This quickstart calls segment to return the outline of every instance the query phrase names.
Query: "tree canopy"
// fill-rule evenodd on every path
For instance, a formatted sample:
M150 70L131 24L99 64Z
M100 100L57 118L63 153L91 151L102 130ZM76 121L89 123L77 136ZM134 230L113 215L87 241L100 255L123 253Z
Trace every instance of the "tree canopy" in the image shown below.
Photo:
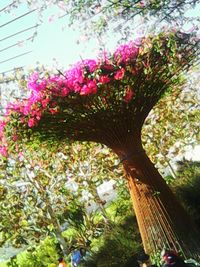
M146 227L154 229L157 224L156 219L160 222L159 234L160 242L157 246L161 246L173 239L174 250L182 246L183 251L189 255L198 255L198 249L194 251L198 239L195 227L192 236L197 239L186 236L183 242L183 235L187 222L180 229L179 224L182 217L188 218L171 192L166 186L161 177L146 156L141 143L141 129L148 114L161 97L168 92L180 87L184 82L182 74L190 68L194 62L198 62L199 40L195 34L188 34L174 30L132 41L127 44L119 46L113 54L109 55L105 53L97 60L82 60L69 70L53 75L45 75L41 76L35 71L26 85L31 89L30 96L27 100L9 104L4 119L1 123L1 138L2 142L1 153L4 157L17 151L21 156L20 145L31 142L35 136L42 143L49 139L50 144L54 141L60 142L67 139L85 141L93 141L107 145L120 157L128 176L131 195L136 204L136 215L138 219L144 245L150 252L155 251L157 245L152 245L157 237L151 231L147 232ZM157 202L156 193L159 192L160 205L156 206L159 217L152 218L151 222L145 219L149 216L140 216L144 205L150 202L154 210ZM163 236L163 230L166 226L165 221L171 221L174 213L169 207L169 199L175 211L181 215L171 226L170 230ZM150 194L143 194L142 201L138 203L137 192L146 192ZM136 178L140 180L140 184L133 182ZM144 171L148 168L148 174Z
M7 108L7 114L4 121L1 122L1 138L2 142L1 151L4 156L7 154L7 141L14 144L8 148L16 149L16 141L19 139L20 131L25 141L24 132L30 133L36 130L44 138L48 137L58 139L56 140L68 138L75 140L85 140L96 141L111 146L114 127L119 128L121 125L130 135L134 127L141 127L145 118L151 109L160 98L166 91L176 87L181 83L181 74L191 66L193 61L197 60L198 46L198 39L194 36L179 32L171 32L167 33L163 33L140 40L136 40L124 45L119 46L112 56L105 54L98 60L84 60L79 62L71 69L63 73L56 75L45 77L40 77L36 71L30 78L27 85L31 90L31 94L28 100L20 101L15 104L10 104ZM121 123L127 121L125 128ZM29 136L26 141L30 140Z

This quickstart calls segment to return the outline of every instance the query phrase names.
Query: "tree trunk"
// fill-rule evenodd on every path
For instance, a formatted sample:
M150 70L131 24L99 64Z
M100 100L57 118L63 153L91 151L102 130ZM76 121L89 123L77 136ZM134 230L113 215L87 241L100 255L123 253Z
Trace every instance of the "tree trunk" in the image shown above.
M122 162L127 175L128 185L130 192L143 243L144 248L147 253L150 254L160 251L165 247L169 248L181 253L186 258L191 257L196 259L200 257L200 236L196 229L194 224L184 209L178 201L173 193L150 160L143 149L139 131L137 135L125 141L123 145L112 147L115 153L117 153Z

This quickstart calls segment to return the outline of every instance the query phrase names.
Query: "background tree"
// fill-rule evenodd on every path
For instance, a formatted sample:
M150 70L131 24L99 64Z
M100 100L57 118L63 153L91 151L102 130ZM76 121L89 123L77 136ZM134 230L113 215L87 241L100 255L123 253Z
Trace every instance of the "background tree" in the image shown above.
M112 222L112 229L104 231L103 224L98 235L91 235L90 244L87 248L90 252L90 258L82 264L88 267L96 265L107 266L105 267L123 266L132 253L136 253L141 250L141 242L135 216L133 216L131 209L131 203L127 187L121 186L117 199L107 205L106 206L106 210L110 219ZM39 266L55 266L56 259L61 255L55 238L46 238L44 241L40 242L38 246L29 247L26 251L18 255L15 259L16 266L32 266L36 264ZM69 240L73 237L73 241L78 240L82 231L82 226L87 227L84 233L84 239L91 230L89 226L88 222L79 220L77 216L75 216L73 223L63 234L70 244L78 247L84 243L73 243ZM99 216L97 213L95 220L99 221ZM70 261L70 257L66 257L66 262Z
M6 176L1 181L1 187L3 191L1 202L1 214L3 219L1 223L2 243L9 241L15 246L29 245L39 241L50 234L55 234L63 250L65 255L69 249L62 235L63 230L61 226L65 221L65 218L61 217L63 212L70 212L68 205L69 201L75 201L75 198L71 192L65 188L65 181L62 176L56 176L41 168L36 169L36 166L32 166L27 164L27 166L21 169L20 173L17 173L17 170L10 166L10 172L7 168Z
M194 146L199 143L200 133L199 121L200 117L200 109L198 93L198 83L196 80L198 76L198 71L196 76L193 72L193 78L185 87L180 90L177 90L161 99L157 105L153 109L146 120L143 127L142 132L143 143L148 155L151 159L158 167L160 171L163 171L167 166L175 178L176 174L172 164L176 157L185 153L189 146Z
M186 208L196 222L197 226L199 226L200 224L200 200L199 196L200 178L200 162L194 162L183 159L183 160L178 162L178 168L177 179L173 180L172 179L171 185L173 189L179 197Z
M60 75L44 78L40 80L36 72L29 81L29 86L34 90L28 102L9 106L10 112L5 122L2 122L2 142L7 135L7 142L12 143L13 139L19 138L19 134L23 135L23 141L29 141L34 134L43 140L61 140L68 138L75 140L89 140L105 144L113 150L122 161L127 174L131 194L144 246L147 252L152 253L166 245L176 250L182 250L183 254L195 257L199 254L199 238L187 215L144 152L141 141L141 129L144 121L150 111L165 92L183 84L179 75L197 60L198 46L197 39L193 36L178 32L171 32L143 39L139 49L138 40L118 48L112 58L105 55L100 61L88 60L79 62L76 66L65 73ZM1 149L2 154L7 154L5 141ZM191 226L190 235L187 235L187 229ZM29 135L24 135L27 129ZM30 136L30 128L32 128Z
M138 18L143 18L143 22L148 22L152 21L157 25L163 25L162 22L165 22L176 25L182 25L186 22L192 22L193 25L198 25L199 16L195 15L191 18L187 13L188 9L192 9L200 3L200 0L184 0L178 2L174 0L164 0L160 1L154 0L140 0L142 1L134 0L120 0L106 1L100 0L97 1L79 0L75 2L70 0L62 2L57 0L54 0L53 4L58 6L62 12L60 16L69 18L70 24L75 26L83 27L84 32L89 38L92 36L104 33L109 29L109 30L113 29L121 34L121 37L127 39L127 37L138 24ZM42 12L47 9L50 4L52 4L52 1L48 0L43 0L41 1L27 2L30 9L37 9L40 14L40 19L42 20ZM5 10L7 12L20 6L21 2L18 0L7 6ZM92 28L92 31L87 31Z
M18 160L14 156L9 159L7 163L1 165L1 178L0 183L1 187L0 196L1 214L3 219L1 223L2 244L8 240L15 246L29 245L42 239L48 235L55 234L65 254L69 251L70 243L67 244L62 235L62 233L66 227L74 227L76 231L82 237L79 245L84 245L95 233L95 228L92 214L95 210L100 212L97 224L102 224L102 217L106 223L107 227L111 227L111 222L108 217L104 205L107 203L106 198L101 198L97 189L105 180L113 179L113 177L120 173L120 169L113 171L114 160L108 149L95 145L87 143L83 144L78 143L74 143L69 146L65 144L58 146L52 146L48 149L44 146L33 142L29 147L24 147L24 152L20 154ZM64 148L64 152L59 151ZM81 234L81 224L83 229ZM87 227L92 229L87 231ZM87 214L86 209L88 210L89 214ZM106 156L106 160L102 160Z
M154 26L151 25L156 25L156 28L161 27L166 23L177 26L177 25L181 26L185 23L190 21L192 25L198 25L199 17L194 15L192 18L184 14L190 9L194 8L199 2L198 0L189 0L178 2L173 0L159 1L155 0L151 1L146 0L138 1L115 0L113 1L77 1L76 3L72 1L68 1L66 7L62 6L66 13L66 14L70 15L70 20L72 25L83 25L83 29L87 38L99 34L100 37L102 34L104 39L105 33L111 31L113 33L119 32L121 40L127 40L132 33L138 26L142 29L146 28L145 32L148 27L153 31ZM88 34L88 31L92 26L94 34L90 31Z

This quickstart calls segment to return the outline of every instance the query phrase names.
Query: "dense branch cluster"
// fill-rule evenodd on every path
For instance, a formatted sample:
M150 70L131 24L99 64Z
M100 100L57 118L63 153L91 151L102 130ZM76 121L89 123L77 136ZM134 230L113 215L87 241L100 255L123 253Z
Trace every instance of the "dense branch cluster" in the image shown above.
M39 132L41 136L60 139L67 138L74 140L85 140L101 142L109 146L114 138L113 134L119 139L128 134L132 134L136 128L141 128L144 121L149 112L155 104L166 91L181 83L180 75L183 71L188 69L197 58L198 50L198 37L174 31L129 42L117 48L112 56L105 53L96 60L84 60L79 62L70 69L63 73L56 75L49 75L41 77L37 72L33 73L28 82L28 86L31 91L30 96L27 100L8 105L5 118L1 123L1 136L2 144L0 149L2 154L6 156L9 142L16 145L16 141L25 138L25 132L29 134L34 131ZM118 130L118 135L115 134L117 128Z

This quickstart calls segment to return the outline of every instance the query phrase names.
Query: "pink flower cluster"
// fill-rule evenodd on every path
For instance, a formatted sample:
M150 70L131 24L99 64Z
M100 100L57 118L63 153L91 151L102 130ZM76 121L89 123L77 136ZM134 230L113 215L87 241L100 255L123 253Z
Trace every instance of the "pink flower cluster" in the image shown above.
M116 61L120 64L120 63L124 64L130 61L135 60L136 56L137 57L139 51L139 47L135 45L137 44L135 43L139 42L130 41L129 43L122 45L119 46L116 50L114 54L114 57Z
M0 139L2 144L0 146L0 154L5 157L6 157L8 152L7 151L7 145L5 136L4 129L6 125L6 122L4 121L0 121Z
M53 115L59 112L59 105L57 101L59 97L63 98L76 94L86 96L90 94L96 94L102 87L104 85L110 84L112 87L112 83L123 80L126 76L126 71L134 75L135 71L134 63L139 52L138 46L133 42L129 42L128 44L119 46L112 57L108 57L105 53L103 58L96 60L83 60L74 65L72 68L61 74L41 78L38 72L34 72L30 77L27 84L28 87L31 91L30 97L25 101L21 101L7 105L7 117L9 118L12 113L16 113L20 123L25 124L30 128L36 126L41 119L44 112L47 112ZM7 146L4 135L4 129L9 121L8 119L7 122L0 122L0 137L2 145L0 147L0 154L7 156ZM129 102L132 98L133 94L130 89L125 92L124 102ZM15 140L18 138L15 135Z
M96 79L94 79L93 74L96 70L98 66L96 61L94 60L85 60L78 62L73 68L67 71L66 71L65 75L67 84L67 86L71 92L73 91L80 94L81 95L95 94L97 91L97 83Z

